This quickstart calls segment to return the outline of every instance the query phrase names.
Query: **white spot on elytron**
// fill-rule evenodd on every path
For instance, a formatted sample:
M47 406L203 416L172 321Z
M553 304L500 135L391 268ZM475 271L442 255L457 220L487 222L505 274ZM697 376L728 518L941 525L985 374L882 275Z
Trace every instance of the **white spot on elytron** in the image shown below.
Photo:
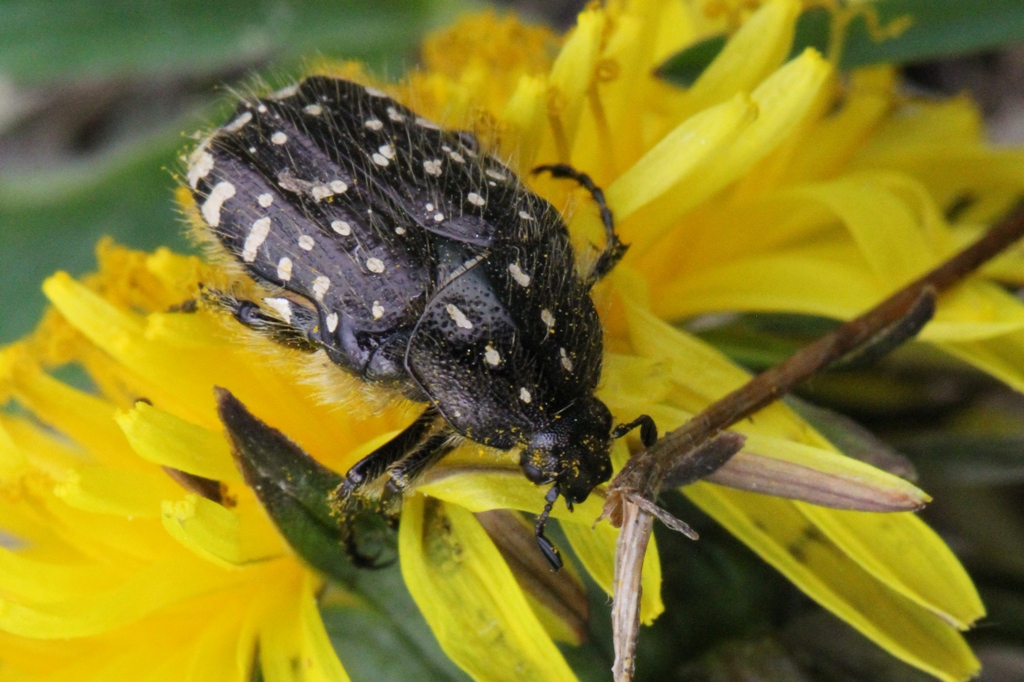
M294 96L297 92L298 88L298 84L293 84L277 91L272 94L272 97L277 100L284 99Z
M258 249L264 242L269 234L271 226L271 219L267 216L254 221L243 247L242 257L245 262L253 262L256 258Z
M379 319L385 314L385 310L381 304L377 301L373 301L372 309L372 313L374 320Z
M573 370L573 366L572 362L568 356L565 348L560 348L561 364L565 370L570 372Z
M254 154L256 152L256 148L254 146L250 146L248 149L248 151L250 154Z
M486 175L494 179L499 181L503 181L507 179L507 176L500 172L491 169L487 169L485 172Z
M457 410L454 411L454 416L457 418L461 418L462 414L461 411Z
M318 116L322 114L323 110L321 106L317 104L311 104L304 107L303 111L309 115Z
M493 181L488 181L488 186L495 187L498 185Z
M338 314L333 312L326 316L326 322L329 333L333 333L337 328L339 319Z
M368 86L365 86L365 92L369 95L373 97L383 98L388 96L386 93L376 88Z
M306 251L310 251L314 248L315 244L313 238L307 235L301 235L298 240L298 244L300 248Z
M245 126L253 117L250 111L244 112L235 119L223 127L223 130L227 132L236 132Z
M378 131L382 129L384 124L379 119L373 118L375 119L369 119L364 122L365 127L371 130Z
M220 220L220 213L224 202L234 196L236 192L235 187L231 182L223 181L216 184L211 190L201 209L202 215L207 224L213 227L219 226Z
M435 210L435 207L433 203L427 203L425 206L426 211L430 212Z
M384 272L385 268L383 261L377 258L369 258L366 262L367 269L375 273L379 274Z
M287 135L281 131L277 131L272 134L271 139L271 143L278 145L282 145L286 143L288 139Z
M553 330L555 323L555 319L552 313L547 309L543 309L541 313L541 318L545 325L548 327L549 333Z
M429 160L423 162L424 169L427 174L435 176L439 176L442 174L441 163L441 159L435 159Z
M291 323L292 314L291 305L288 299L282 298L263 298L264 302L277 312L286 323Z
M475 192L470 192L467 196L467 200L472 204L479 207L483 207L486 202L482 196Z
M379 147L379 151L381 155L390 160L394 159L396 154L395 149L393 145L387 144Z
M395 233L399 235L403 235L407 232L405 228L401 226L397 226L395 229Z
M340 180L335 180L330 182L329 186L334 193L339 194L345 193L348 189L348 185L344 182Z
M188 182L191 188L195 189L199 180L207 175L214 166L214 158L208 151L201 151L197 156L193 156L192 163L189 168L187 174Z
M389 160L377 152L372 155L372 160L378 165L385 167L389 165Z
M313 292L317 300L322 302L323 298L330 286L331 282L326 276L318 276L313 281Z
M273 195L270 193L261 193L257 198L258 202L261 207L266 208L272 205L273 201Z
M532 401L532 396L530 392L525 388L521 388L519 395L520 400L528 404Z
M435 130L440 130L440 126L432 121L429 120L422 117L416 117L415 122L418 126L428 129Z
M535 219L529 214L524 211L519 211L518 215L519 215L520 218L527 220L531 220Z
M458 327L465 329L473 329L473 324L459 308L453 304L446 304L446 311Z
M265 105L261 104L257 107L257 111L260 113L265 113L267 112L267 108Z
M435 213L434 218L435 222L440 222L444 220L444 215L441 213Z
M315 184L310 188L310 193L314 199L314 200L318 202L333 195L333 191L326 185L322 184Z
M464 164L465 160L463 156L459 153L454 151L450 151L449 154L450 158L457 163Z
M343 236L349 236L351 233L351 227L348 222L339 220L334 220L331 224L332 229L337 233Z
M517 263L513 263L508 266L508 269L516 283L525 288L529 286L532 278L522 270Z
M277 275L280 280L284 281L288 281L291 279L293 263L289 257L282 257L279 261L277 267Z
M500 353L490 344L488 344L485 349L485 361L492 366L498 366L502 361Z
M386 111L388 116L390 120L397 122L401 122L405 120L405 116L393 107L389 106Z

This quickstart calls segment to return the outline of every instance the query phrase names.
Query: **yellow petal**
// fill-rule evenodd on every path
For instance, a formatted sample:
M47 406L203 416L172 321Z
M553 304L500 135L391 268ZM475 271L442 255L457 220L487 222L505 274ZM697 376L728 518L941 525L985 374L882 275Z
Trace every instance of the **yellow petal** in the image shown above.
M1024 371L1021 367L1021 359L1024 355L1024 333L1016 332L984 340L957 342L947 342L939 344L947 352L968 362L1005 383L1016 390L1024 392Z
M773 0L765 3L747 19L737 32L733 35L713 62L707 67L688 93L687 102L689 111L694 111L717 104L739 92L752 90L780 66L791 50L796 21L801 11L801 4L793 0Z
M932 612L959 629L965 629L985 614L985 609L964 568L937 534L913 513L883 514L832 510L797 502L796 507L848 556L885 585Z
M548 86L546 78L542 76L523 75L520 79L517 88L506 104L502 117L517 134L501 137L501 151L506 158L511 158L518 167L523 170L533 167L537 152L543 142L546 131L547 99Z
M667 362L667 372L675 385L671 400L675 406L694 414L708 404L747 382L751 376L712 347L672 327L631 301L625 300L631 343L638 354ZM758 412L755 419L759 433L831 449L831 445L783 404L776 403Z
M435 498L459 505L473 512L482 512L497 509L513 509L538 514L543 508L546 489L531 483L522 473L521 469L513 463L492 466L468 464L457 458L437 465L425 475L422 483L416 487L417 491ZM578 518L589 523L601 514L603 490L597 489L585 502L576 504L574 512L569 512L563 503L554 506L551 517L571 521Z
M280 571L277 598L267 604L260 639L260 658L264 679L268 682L345 682L349 679L331 646L316 606L315 593L321 584L307 572L292 571Z
M614 586L614 559L619 530L604 522L598 523L592 529L593 521L586 523L574 523L562 521L561 526L575 553L590 575L609 596L613 594ZM652 535L644 561L643 568L640 618L642 623L649 625L664 612L664 605L661 598L661 565L655 540Z
M139 456L150 462L214 480L228 482L241 482L241 477L232 459L229 446L222 432L209 430L195 425L145 403L138 403L133 410L119 413L115 417L118 424Z
M210 564L197 559L169 561L155 564L139 572L112 591L92 593L62 602L31 606L0 598L0 628L13 634L42 639L81 637L102 633L133 622L148 614L210 591L225 588L238 580L239 574L212 568Z
M304 640L304 650L306 655L302 661L306 662L311 673L301 678L310 682L346 682L348 678L329 639L316 603L316 593L321 588L320 581L307 572L304 578L302 591L299 596L299 624Z
M139 468L139 462L131 453L123 436L112 421L115 407L106 401L73 388L45 374L30 357L16 351L16 346L5 350L0 356L0 376L9 373L16 398L42 421L52 426L87 449L97 463L118 468Z
M69 473L67 479L55 488L55 494L71 506L87 511L118 515L128 518L156 518L159 514L162 500L180 494L180 488L163 471L137 472L127 472L99 467L81 467Z
M894 290L922 274L947 254L938 250L934 239L927 239L906 202L871 177L847 177L832 182L809 185L790 190L796 195L807 200L824 203L849 231L877 277L887 289ZM947 245L953 247L947 235Z
M597 61L606 20L605 12L598 10L585 10L578 15L576 25L566 40L550 71L549 110L552 117L557 119L560 130L556 134L556 158L563 162L570 162L568 157L585 102L585 94L591 83Z
M243 505L242 510L229 510L219 504L190 493L184 499L175 501L167 500L162 504L162 521L169 534L192 551L224 568L232 569L252 562L263 561L283 555L285 551L279 536L267 520L265 515L251 504ZM248 532L242 529L249 525Z
M637 210L704 167L707 159L732 142L737 134L756 118L756 108L747 95L740 93L729 100L690 117L663 138L629 169L620 175L606 190L606 198L617 220L624 221ZM631 233L623 232L624 241L632 242L634 238ZM650 235L645 238L651 240L660 235ZM633 225L633 230L643 229Z
M472 677L494 681L545 680L575 680L574 675L532 611L510 571L486 533L468 510L415 494L405 500L399 532L399 545L402 573L410 592L447 655Z
M974 676L980 665L958 632L926 609L888 588L860 567L789 502L775 498L721 488L705 483L698 483L684 489L688 497L788 578L809 596L898 658L947 682L957 682Z
M44 473L55 481L63 481L69 471L83 463L83 453L77 450L61 435L44 428L40 428L39 424L22 417L7 417L0 414L0 457L4 458L0 469L9 468L12 483L16 481L19 475L31 472Z
M831 67L814 50L809 50L772 73L750 96L758 110L757 119L740 131L731 144L709 160L701 171L635 216L633 220L647 220L659 226L675 226L691 211L714 194L747 174L753 166L791 140L793 134L821 104L828 92L827 86L832 73ZM643 238L634 240L632 257L644 256L655 244ZM662 234L664 229L654 229L651 234Z
M39 561L4 548L0 548L0 593L19 600L38 603L57 602L78 596L112 588L124 576L121 567L94 563L62 564Z

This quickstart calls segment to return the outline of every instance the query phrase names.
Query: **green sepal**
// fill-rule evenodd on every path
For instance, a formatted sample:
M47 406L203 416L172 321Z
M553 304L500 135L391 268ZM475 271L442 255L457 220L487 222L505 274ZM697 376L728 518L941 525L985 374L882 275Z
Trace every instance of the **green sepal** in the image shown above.
M396 556L396 536L387 519L370 506L347 505L343 509L332 503L333 495L342 483L343 477L320 464L283 434L255 417L226 389L216 388L219 416L226 429L237 466L277 527L295 552L314 568L337 580L351 583L356 567L390 564Z

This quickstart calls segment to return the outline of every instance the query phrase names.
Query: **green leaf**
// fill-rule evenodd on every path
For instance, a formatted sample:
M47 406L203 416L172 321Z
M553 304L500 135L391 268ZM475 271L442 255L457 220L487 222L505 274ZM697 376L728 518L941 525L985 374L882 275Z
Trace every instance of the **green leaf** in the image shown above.
M783 399L785 403L842 452L846 455L908 480L916 482L917 474L912 463L894 448L848 417L839 413L813 404L791 395Z
M912 457L923 478L935 484L965 486L1017 485L1024 483L1024 435L969 434L945 431L901 438L897 440L898 447Z
M0 4L0 71L21 83L87 78L98 79L207 73L275 61L292 61L309 54L368 59L410 51L430 21L436 2L425 0L347 0L172 0L64 0L58 4L33 0L8 0Z
M723 323L708 327L700 324L700 320L684 328L724 353L734 361L753 371L760 371L779 363L808 343L836 328L841 323L827 318L790 313L750 314L739 314L731 316Z
M256 418L228 390L217 388L218 414L227 431L235 460L246 481L292 548L313 567L336 580L348 582L353 579L357 562L359 566L386 565L395 560L396 538L385 517L374 509L346 509L340 514L331 504L332 495L344 481L343 477L318 463L280 432Z
M900 64L979 51L1018 42L1024 40L1024 4L1018 0L878 0L874 3L883 27L908 16L911 21L908 28L894 37L876 41L864 16L859 16L849 23L839 67L844 70L883 63ZM707 38L684 49L666 60L656 71L657 75L674 84L689 87L717 55L725 43L726 37L721 35ZM798 21L792 54L798 54L808 47L815 47L826 55L831 41L831 12L819 7L806 11Z

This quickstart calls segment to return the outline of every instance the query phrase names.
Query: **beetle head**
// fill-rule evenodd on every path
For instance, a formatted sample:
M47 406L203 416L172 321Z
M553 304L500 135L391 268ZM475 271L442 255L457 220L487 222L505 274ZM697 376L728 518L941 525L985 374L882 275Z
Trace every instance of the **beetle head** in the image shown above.
M520 465L526 477L536 484L555 483L568 504L584 501L596 486L609 480L612 470L610 455L612 418L608 408L599 400L593 396L577 401L559 414L557 419L546 429L535 433L520 455Z

